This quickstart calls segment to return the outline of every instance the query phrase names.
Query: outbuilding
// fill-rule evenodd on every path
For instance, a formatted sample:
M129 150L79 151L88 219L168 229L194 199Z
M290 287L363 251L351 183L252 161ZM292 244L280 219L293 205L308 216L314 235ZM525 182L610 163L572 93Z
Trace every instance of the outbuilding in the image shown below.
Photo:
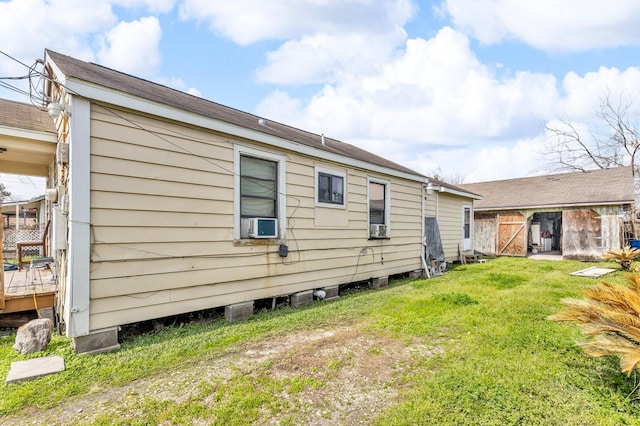
M467 184L460 185L463 189L482 195L483 199L474 204L474 249L482 254L500 256L526 256L533 253L556 253L567 259L590 260L600 260L602 252L607 249L616 249L628 244L632 237L631 214L634 202L634 188L631 167L606 169Z

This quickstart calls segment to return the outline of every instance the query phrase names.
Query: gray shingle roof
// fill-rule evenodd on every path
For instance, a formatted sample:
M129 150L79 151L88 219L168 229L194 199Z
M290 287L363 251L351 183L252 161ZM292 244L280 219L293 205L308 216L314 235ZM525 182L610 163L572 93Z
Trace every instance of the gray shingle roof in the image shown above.
M17 128L25 130L49 133L56 133L56 129L53 121L49 115L46 108L33 106L34 105L4 99L0 99L0 126Z
M525 208L543 208L548 207L628 204L633 203L634 197L633 179L630 166L611 169L602 169L585 172L559 174L466 184L459 185L462 189L482 195L483 199L474 203L475 211L483 211Z
M68 78L74 78L166 105L206 117L212 118L268 134L290 141L394 170L418 176L423 175L410 169L352 145L330 138L326 138L323 146L321 135L315 134L269 120L265 118L266 125L259 124L260 117L172 89L168 87L161 85L92 63L85 62L50 50L46 50L47 55L64 74Z

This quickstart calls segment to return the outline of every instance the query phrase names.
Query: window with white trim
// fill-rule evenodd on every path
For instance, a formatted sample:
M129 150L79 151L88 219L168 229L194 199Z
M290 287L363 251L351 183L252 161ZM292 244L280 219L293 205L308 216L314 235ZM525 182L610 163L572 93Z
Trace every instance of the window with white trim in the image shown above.
M368 208L369 238L387 238L390 234L390 181L373 178L368 178Z
M277 219L278 184L277 175L278 162L271 160L240 154L240 214L241 218L251 218L260 217Z
M316 205L319 206L335 208L346 208L346 173L317 167L315 169Z
M285 197L285 158L280 155L269 153L246 147L236 146L234 152L234 239L267 238L284 238L285 226L285 210L286 206ZM258 226L261 231L268 230L266 235L258 234Z

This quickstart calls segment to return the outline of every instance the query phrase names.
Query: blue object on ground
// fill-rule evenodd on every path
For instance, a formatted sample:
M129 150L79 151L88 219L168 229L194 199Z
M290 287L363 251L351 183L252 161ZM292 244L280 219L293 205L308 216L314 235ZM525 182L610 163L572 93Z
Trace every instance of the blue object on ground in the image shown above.
M16 270L18 269L18 265L17 264L13 264L6 262L4 262L4 271Z

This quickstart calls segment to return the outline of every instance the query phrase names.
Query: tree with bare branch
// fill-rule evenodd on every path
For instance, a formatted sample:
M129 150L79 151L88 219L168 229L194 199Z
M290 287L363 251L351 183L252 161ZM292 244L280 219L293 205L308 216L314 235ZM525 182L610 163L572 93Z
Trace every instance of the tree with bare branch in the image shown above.
M615 100L610 92L603 96L596 111L597 125L582 129L579 125L569 120L561 120L557 126L546 126L549 135L548 142L544 152L546 160L545 168L551 171L572 172L630 166L635 193L638 194L638 179L640 175L639 148L640 117L633 111L634 99L628 94L623 93ZM637 239L637 208L634 202L631 210L633 234Z

